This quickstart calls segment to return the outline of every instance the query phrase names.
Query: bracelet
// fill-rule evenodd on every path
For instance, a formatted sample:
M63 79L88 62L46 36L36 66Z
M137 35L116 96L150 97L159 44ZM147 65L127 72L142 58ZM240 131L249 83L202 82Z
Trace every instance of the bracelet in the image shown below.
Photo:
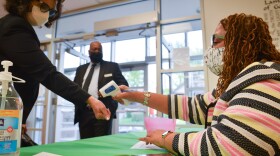
M148 105L148 102L151 95L150 92L144 92L144 100L143 104L146 105Z
M162 138L165 139L166 138L168 134L173 133L172 131L166 131L162 134Z
M169 134L174 133L171 131L165 131L162 135L163 143L164 148L165 146L165 139L168 135Z

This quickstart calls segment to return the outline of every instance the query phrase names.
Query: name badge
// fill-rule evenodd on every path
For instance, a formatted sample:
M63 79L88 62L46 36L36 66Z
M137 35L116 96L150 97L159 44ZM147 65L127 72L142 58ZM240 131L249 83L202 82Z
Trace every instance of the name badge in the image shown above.
M104 77L112 77L112 73L108 74L105 74Z

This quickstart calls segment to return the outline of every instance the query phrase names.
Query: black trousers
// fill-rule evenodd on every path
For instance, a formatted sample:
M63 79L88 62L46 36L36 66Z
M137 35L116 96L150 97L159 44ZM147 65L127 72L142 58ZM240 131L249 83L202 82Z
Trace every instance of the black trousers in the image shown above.
M112 134L112 126L113 118L110 118L110 120L98 120L94 117L88 117L91 116L87 113L85 113L82 115L85 120L80 120L79 125L80 138L82 139L95 137L99 136L110 135ZM94 116L93 111L92 114L90 114Z

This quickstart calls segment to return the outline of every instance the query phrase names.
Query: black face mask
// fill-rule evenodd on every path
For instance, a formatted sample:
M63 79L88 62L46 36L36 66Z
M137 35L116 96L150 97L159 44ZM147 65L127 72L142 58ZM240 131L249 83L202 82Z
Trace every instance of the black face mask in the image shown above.
M101 52L97 52L99 53L94 53L90 54L90 58L92 62L97 63L101 62L103 59L103 53Z

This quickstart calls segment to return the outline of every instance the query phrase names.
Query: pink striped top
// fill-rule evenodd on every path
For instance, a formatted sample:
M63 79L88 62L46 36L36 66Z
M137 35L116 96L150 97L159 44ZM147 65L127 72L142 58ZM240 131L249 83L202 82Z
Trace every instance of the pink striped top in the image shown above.
M231 83L225 92L216 102L214 96L210 92L203 95L197 95L193 98L182 95L169 95L169 117L185 120L195 124L208 125L206 129L200 132L179 133L174 137L173 144L173 150L180 155L263 155L280 155L280 69L280 65L272 62L260 63L262 62L255 62L243 70Z

